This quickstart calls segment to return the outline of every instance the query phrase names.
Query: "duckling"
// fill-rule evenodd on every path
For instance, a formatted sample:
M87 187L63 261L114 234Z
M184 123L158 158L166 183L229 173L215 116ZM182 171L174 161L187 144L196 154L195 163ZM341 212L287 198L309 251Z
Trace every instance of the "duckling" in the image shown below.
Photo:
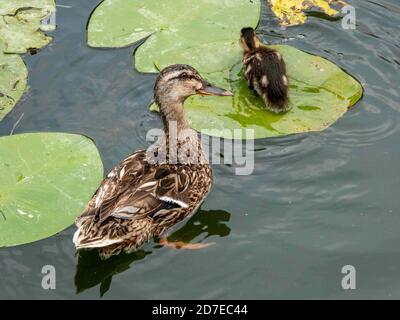
M256 92L263 100L268 110L275 113L281 113L290 110L288 94L288 79L286 71L286 64L281 54L277 51L262 45L253 28L249 27L241 30L240 44L244 52L243 60L244 72L244 78L248 81L250 88Z
M105 259L123 251L128 253L136 249L152 238L158 238L160 244L179 248L197 249L208 245L202 244L169 243L165 236L167 230L196 211L209 193L212 183L212 172L197 132L191 128L184 112L184 100L190 96L198 94L205 95L230 96L232 92L210 85L192 66L179 64L167 67L161 71L156 80L154 88L155 102L159 107L164 129L163 136L147 150L136 151L125 159L108 174L81 215L76 220L77 229L73 239L77 250L97 248L101 258Z

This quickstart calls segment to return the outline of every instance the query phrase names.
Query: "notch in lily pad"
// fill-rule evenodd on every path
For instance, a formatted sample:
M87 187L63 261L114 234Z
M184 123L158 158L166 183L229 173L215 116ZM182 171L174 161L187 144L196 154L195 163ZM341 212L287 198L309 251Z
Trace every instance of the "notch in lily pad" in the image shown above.
M147 38L135 52L135 65L137 70L141 72L158 72L156 65L168 65L178 63L186 63L191 65L201 72L218 72L231 67L240 55L240 49L238 45L238 39L241 28L245 25L256 27L260 17L261 4L260 0L195 0L167 0L159 1L137 0L105 0L93 11L88 24L88 45L94 47L122 47L130 45L140 40Z

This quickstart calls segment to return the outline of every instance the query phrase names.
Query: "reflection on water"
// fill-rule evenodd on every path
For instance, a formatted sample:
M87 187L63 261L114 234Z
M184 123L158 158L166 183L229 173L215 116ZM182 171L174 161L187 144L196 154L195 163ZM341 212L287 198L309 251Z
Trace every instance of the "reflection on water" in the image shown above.
M91 288L100 284L100 296L103 296L110 288L113 276L128 270L135 261L142 260L153 252L140 249L130 254L123 253L112 257L106 260L101 260L96 250L84 251L78 252L78 260L76 270L75 281L76 291L78 294L89 288ZM184 226L171 234L168 238L169 241L182 241L188 243L202 235L202 239L195 242L201 242L211 236L215 236L224 237L229 235L230 229L225 223L230 221L230 213L220 210L200 210L186 222Z
M97 251L95 249L90 251L82 251L78 253L78 258L77 269L75 277L75 281L76 291L78 294L86 289L91 288L100 284L100 296L103 296L110 288L113 276L123 272L130 268L130 265L135 261L143 259L152 252L141 250L136 251L128 255L124 253L114 256L107 260L101 260Z

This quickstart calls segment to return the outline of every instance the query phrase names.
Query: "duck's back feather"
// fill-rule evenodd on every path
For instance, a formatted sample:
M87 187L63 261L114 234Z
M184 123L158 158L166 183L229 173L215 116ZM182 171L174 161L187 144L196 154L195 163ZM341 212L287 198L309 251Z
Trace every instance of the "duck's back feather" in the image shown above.
M188 216L202 202L209 190L211 183L211 170L208 164L149 164L146 159L146 152L142 149L128 157L106 177L81 215L77 218L76 223L78 229L74 237L74 243L78 249L89 248L103 248L103 257L121 250L130 251L147 241L154 236L158 236L170 227Z

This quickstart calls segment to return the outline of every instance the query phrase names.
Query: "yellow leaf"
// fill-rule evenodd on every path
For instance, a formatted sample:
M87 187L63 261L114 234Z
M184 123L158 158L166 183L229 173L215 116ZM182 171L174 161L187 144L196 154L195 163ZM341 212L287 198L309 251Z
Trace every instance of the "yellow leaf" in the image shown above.
M339 0L268 0L274 13L279 19L281 25L296 25L301 24L305 22L307 18L304 11L313 8L318 8L327 14L331 16L338 14L338 11L331 6L343 7L347 5L347 3L343 1Z

